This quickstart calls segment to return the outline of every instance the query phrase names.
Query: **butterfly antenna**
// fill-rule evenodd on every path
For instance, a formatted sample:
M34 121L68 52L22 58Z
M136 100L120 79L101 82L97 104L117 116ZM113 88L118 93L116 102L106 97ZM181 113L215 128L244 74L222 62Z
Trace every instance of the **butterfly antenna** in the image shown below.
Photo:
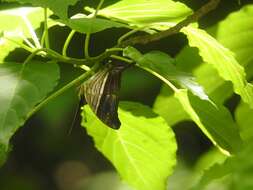
M71 123L71 126L68 131L68 136L70 136L72 132L76 121L77 115L79 113L79 109L81 104L81 101L79 101L78 106L76 106L74 117Z

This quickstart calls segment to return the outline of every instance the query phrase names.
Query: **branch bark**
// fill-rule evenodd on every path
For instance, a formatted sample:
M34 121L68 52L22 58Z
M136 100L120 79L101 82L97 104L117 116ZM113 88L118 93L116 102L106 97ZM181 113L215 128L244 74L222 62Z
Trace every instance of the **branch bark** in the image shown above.
M206 4L204 5L199 9L189 16L184 20L178 23L178 24L171 28L167 30L151 35L138 36L136 37L130 38L130 39L123 42L118 46L123 47L124 47L137 44L146 44L151 42L160 40L166 37L170 36L179 32L184 27L192 23L196 22L202 17L208 13L216 8L220 2L220 0L211 0Z

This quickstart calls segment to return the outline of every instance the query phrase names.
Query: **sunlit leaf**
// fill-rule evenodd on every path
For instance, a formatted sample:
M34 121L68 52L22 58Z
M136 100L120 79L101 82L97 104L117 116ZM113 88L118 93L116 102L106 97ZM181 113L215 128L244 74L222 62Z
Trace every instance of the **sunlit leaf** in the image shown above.
M42 7L45 8L49 8L58 16L63 18L67 18L68 14L68 7L76 4L78 0L43 0L5 0L3 1L10 2L18 2L23 4L23 3L27 4L28 3L33 5L34 6Z
M202 177L205 172L216 164L223 164L226 160L229 157L221 153L218 149L213 147L202 155L201 156L197 161L197 162L194 167L194 169L191 180L190 187L194 186L197 184L198 184ZM213 182L209 183L210 186L214 184L211 183Z
M248 144L245 144L245 148L237 155L233 157L229 157L223 164L216 164L209 169L205 171L205 172L201 179L192 189L193 190L205 189L205 185L206 187L211 182L215 180L223 178L227 176L227 178L225 178L225 183L222 184L227 184L227 189L240 190L249 190L253 188L252 178L253 176L253 163L252 159L253 151L253 143L252 138L251 140L246 143Z
M105 8L100 10L98 14L106 17L118 20L130 24L142 26L150 26L157 27L161 29L164 27L166 29L173 26L185 18L192 13L191 9L185 5L179 2L175 2L171 0L158 0L154 1L150 0L122 0L118 2Z
M199 99L186 91L176 89L175 93L177 98L181 104L185 112L178 112L170 109L171 112L176 112L175 114L169 115L167 107L172 106L175 110L175 105L181 108L177 101L171 102L171 98L169 101L173 104L166 104L165 97L162 101L159 108L155 109L158 113L162 113L163 111L161 107L165 108L166 112L163 116L171 117L175 116L178 117L174 119L165 118L171 123L172 123L181 119L188 119L185 113L186 112L189 116L200 128L203 132L213 143L215 145L222 149L233 153L237 152L240 148L242 143L239 134L237 127L232 118L228 110L221 106L214 105L211 101L205 101L209 99L205 94L201 87L197 88L192 88L185 84L185 78L190 77L178 71L174 64L175 60L171 58L166 54L161 52L155 52L155 51L142 55L136 50L129 47L124 51L124 55L130 57L136 61L138 66L147 70L162 80L171 87L171 83L169 81L175 79L183 86L188 87L196 95L202 99Z
M168 83L169 81L173 81L173 80L183 87L189 89L193 93L202 99L208 100L208 96L205 93L201 86L197 84L193 77L190 74L179 71L175 66L175 62L177 61L165 53L158 51L153 51L143 55L136 49L132 47L127 47L124 51L124 55L131 58L136 62L138 66L150 72L162 80L163 82Z
M253 19L253 5L249 5L244 7L240 10L236 12L232 13L224 20L220 22L216 25L206 30L218 40L218 41L226 47L233 51L235 57L239 64L245 67L245 71L247 74L247 78L251 78L253 75L252 71L253 61L253 53L252 55L253 47L253 29L251 26ZM206 64L200 64L203 62L197 51L195 51L195 48L185 47L177 56L177 65L181 70L186 71L192 71L197 80L205 89L207 93L213 100L218 101L222 103L233 94L232 86L229 82L225 82L218 74L216 70L212 65ZM184 69L189 68L186 70Z
M241 96L244 102L248 103L253 108L253 86L249 83L247 83L246 79L246 75L242 66L240 66L234 57L234 54L228 49L227 49L219 43L212 37L203 30L195 28L188 26L189 27L184 27L181 31L186 34L189 40L190 46L199 48L199 53L205 62L211 64L217 71L221 77L228 81L232 82L235 92Z
M229 111L224 107L220 105L215 105L208 101L202 100L193 95L185 90L179 90L175 92L175 96L180 102L185 110L191 118L199 127L208 138L217 146L231 153L235 153L240 150L242 145L242 141L240 137L238 128L231 115Z
M243 8L236 12L231 13L226 19L218 23L218 25L213 28L211 32L213 33L213 34L221 44L228 48L235 53L235 57L238 62L245 67L249 65L249 64L253 64L253 53L252 55L253 47L253 27L252 29L251 24L253 21L253 5L248 5L243 7ZM247 72L247 69L244 70Z
M246 104L242 102L237 106L235 113L235 117L238 124L239 125L242 138L245 140L249 139L253 137L253 109L250 108L249 105Z
M224 20L220 22L213 27L206 30L209 32L222 44L226 47L233 51L235 57L238 62L245 67L245 71L247 74L247 78L251 78L253 75L252 71L253 55L252 53L253 49L253 29L251 25L253 18L253 5L249 5L236 12L232 13ZM176 64L177 68L183 71L188 72L192 72L194 76L200 85L204 87L205 91L211 99L215 102L223 103L227 99L233 94L233 88L231 83L224 81L224 79L220 77L216 69L212 65L208 64L203 64L202 58L198 54L198 49L187 46L177 55L176 60ZM186 119L184 112L180 106L176 106L178 105L177 101L174 96L166 97L163 92L166 90L162 90L160 94L157 98L154 105L155 110L162 116L166 116L165 118L171 125ZM162 106L164 101L170 106L166 108Z
M150 108L137 103L125 102L120 104L119 117L122 123L120 130L114 130L105 125L99 120L95 116L88 106L84 106L83 119L82 125L87 129L89 135L93 137L97 149L103 153L113 164L121 176L123 180L127 182L138 190L164 190L166 186L166 182L168 177L171 173L176 161L175 157L176 155L176 143L173 131L170 128L162 118L154 113Z
M38 103L51 91L52 91L57 82L59 76L59 72L57 64L51 62L45 63L36 61L32 61L23 67L22 64L14 63L5 63L0 65L0 131L0 150L1 148L0 157L2 157L8 150L9 140L19 127L23 125L26 119L27 114L32 110L34 106Z
M154 111L163 117L169 125L173 126L174 125L181 121L187 120L191 120L189 116L183 108L181 104L178 99L173 96L173 91L169 89L170 88L164 85L161 90L159 94L156 98L155 102L153 106Z
M81 33L95 33L106 29L115 27L117 28L124 27L128 27L127 25L119 23L109 20L98 18L74 18L70 19L62 20L61 21L72 29L77 31Z
M35 29L40 27L41 22L43 22L44 18L44 11L42 8L22 7L21 8L17 8L5 10L0 11L0 21L1 19L0 26L1 30L3 33L0 38L0 49L1 47L0 56L0 62L2 62L9 53L16 48L20 47L20 43L21 45L25 39L32 38L33 33L32 33ZM35 47L36 43L35 45L32 41L32 45ZM51 12L47 15L50 16ZM28 44L25 42L26 45L30 45Z

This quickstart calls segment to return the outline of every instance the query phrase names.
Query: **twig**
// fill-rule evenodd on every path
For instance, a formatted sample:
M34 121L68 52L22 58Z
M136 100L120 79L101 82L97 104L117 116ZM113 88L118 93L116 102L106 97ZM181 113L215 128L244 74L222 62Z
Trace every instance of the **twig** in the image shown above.
M173 27L167 30L151 35L144 35L131 38L130 39L125 41L120 44L121 47L125 47L130 45L141 44L146 44L151 42L160 40L161 39L172 35L177 33L184 27L190 24L191 23L198 21L199 19L208 13L216 8L220 2L220 0L211 0L206 4L204 5L199 9L182 21Z

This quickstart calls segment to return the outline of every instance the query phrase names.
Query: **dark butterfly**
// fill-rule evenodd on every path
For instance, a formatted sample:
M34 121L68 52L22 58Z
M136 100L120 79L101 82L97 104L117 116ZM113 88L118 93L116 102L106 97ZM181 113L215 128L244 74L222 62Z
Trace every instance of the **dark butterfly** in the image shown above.
M129 66L129 64L117 63L110 63L106 65L96 73L82 85L82 92L86 101L93 111L97 116L100 120L108 126L114 129L119 129L121 124L117 113L119 101L119 94L121 79L121 75L124 70Z

